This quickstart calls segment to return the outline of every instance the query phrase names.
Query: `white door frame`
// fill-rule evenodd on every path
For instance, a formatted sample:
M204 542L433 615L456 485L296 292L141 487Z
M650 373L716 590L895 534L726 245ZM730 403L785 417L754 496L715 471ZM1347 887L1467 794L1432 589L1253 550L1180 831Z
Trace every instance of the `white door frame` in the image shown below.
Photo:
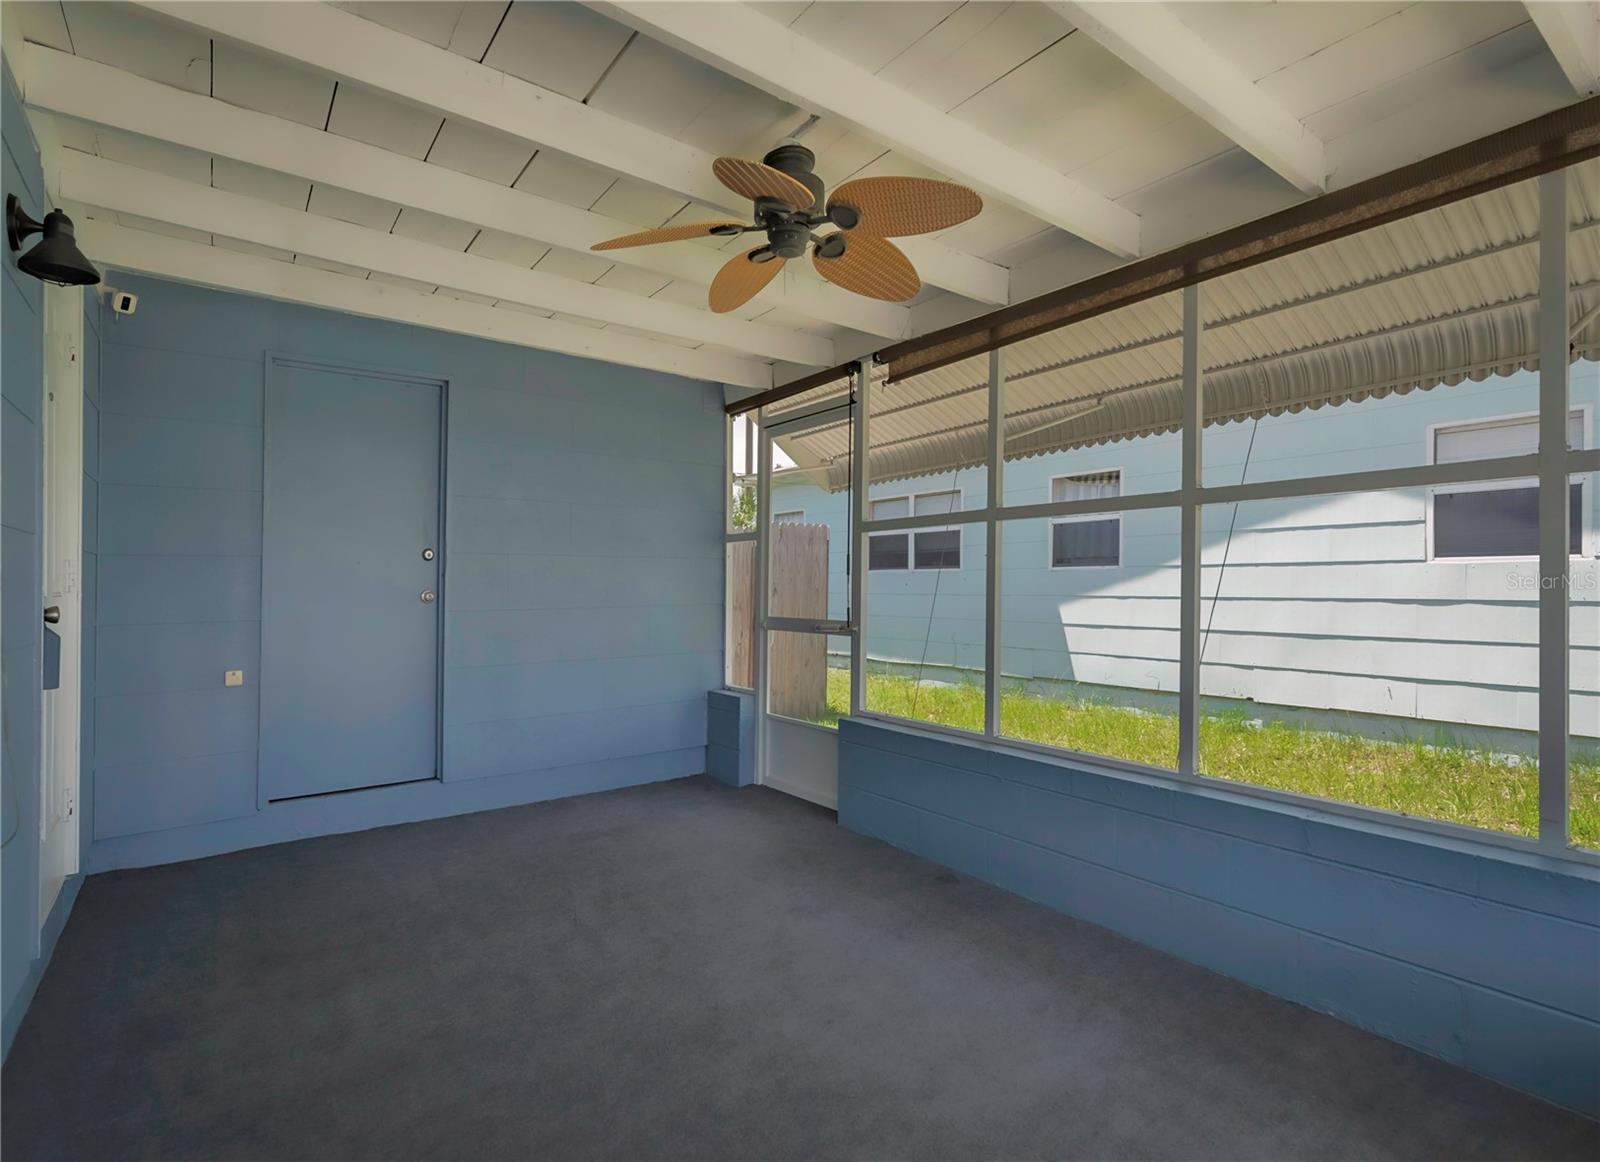
M763 410L759 430L757 570L755 677L756 699L756 782L834 810L837 806L837 732L830 728L771 714L769 700L770 633L775 630L851 639L851 675L857 673L860 645L853 620L819 620L774 616L770 613L771 491L774 438L830 422L842 405L831 401L773 422ZM864 567L864 557L856 556L853 568L858 571Z
M45 319L42 540L43 560L43 607L58 607L60 619L48 627L61 636L60 687L42 693L40 747L41 768L38 925L41 933L65 881L79 869L79 816L82 624L83 432L84 293L81 287L44 286Z

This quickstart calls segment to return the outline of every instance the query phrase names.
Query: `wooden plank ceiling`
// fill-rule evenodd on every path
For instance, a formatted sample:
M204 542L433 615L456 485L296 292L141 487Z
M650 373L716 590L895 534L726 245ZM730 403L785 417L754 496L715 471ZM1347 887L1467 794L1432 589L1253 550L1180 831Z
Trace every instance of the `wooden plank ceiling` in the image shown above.
M1382 3L1108 5L1094 2L605 3L517 2L87 4L7 0L4 49L40 133L52 195L79 218L85 248L109 265L723 381L738 388L759 388L1063 285L1567 105L1596 88L1596 4ZM945 233L905 240L925 289L906 306L859 298L820 280L807 262L793 262L758 296L730 316L707 311L706 288L722 263L749 240L711 238L594 255L587 246L612 234L747 211L710 178L713 155L756 156L798 132L830 187L858 175L948 176L984 190L985 211Z

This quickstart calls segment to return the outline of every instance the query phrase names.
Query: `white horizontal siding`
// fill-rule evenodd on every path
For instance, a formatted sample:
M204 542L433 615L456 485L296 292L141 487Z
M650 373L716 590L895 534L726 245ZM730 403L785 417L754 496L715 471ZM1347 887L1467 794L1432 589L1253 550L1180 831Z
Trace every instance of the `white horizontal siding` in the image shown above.
M1202 693L1265 703L1528 731L1537 725L1537 564L1534 560L1429 561L1426 489L1399 490L1212 506L1203 513ZM1159 692L1177 689L1178 511L1133 511L1122 516L1122 564L1117 568L1050 569L1048 520L1011 521L1002 526L1002 666L1006 677L1060 680ZM1536 407L1537 377L1526 374L1260 421L1245 478L1249 481L1424 464L1430 427L1525 412ZM962 569L871 573L868 579L870 657L902 663L982 668L984 640L984 530L964 526ZM1177 437L1169 435L1007 463L1006 504L1045 502L1054 475L1120 468L1126 494L1176 488ZM1571 704L1576 734L1600 738L1600 561L1573 563ZM796 478L778 478L773 487L774 509L804 508L807 521L845 528L848 500ZM1206 429L1207 484L1239 483L1251 430L1238 424ZM986 473L970 470L873 485L872 496L958 488L968 508L985 503ZM1591 407L1587 444L1595 447L1594 417L1600 374L1583 364L1574 378L1573 404ZM835 607L843 610L848 590L842 541L835 536L831 577ZM1589 489L1590 522L1600 528L1600 488Z

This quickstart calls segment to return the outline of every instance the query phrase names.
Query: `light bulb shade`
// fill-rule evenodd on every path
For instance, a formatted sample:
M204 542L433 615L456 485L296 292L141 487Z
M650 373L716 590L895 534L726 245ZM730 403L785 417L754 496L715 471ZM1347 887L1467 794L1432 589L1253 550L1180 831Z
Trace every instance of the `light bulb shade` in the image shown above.
M71 218L58 209L50 212L41 223L32 219L23 209L15 195L8 195L6 208L8 241L13 251L20 250L23 239L36 232L42 234L42 239L16 261L20 270L39 279L61 285L94 285L101 281L101 274L76 246L74 228Z

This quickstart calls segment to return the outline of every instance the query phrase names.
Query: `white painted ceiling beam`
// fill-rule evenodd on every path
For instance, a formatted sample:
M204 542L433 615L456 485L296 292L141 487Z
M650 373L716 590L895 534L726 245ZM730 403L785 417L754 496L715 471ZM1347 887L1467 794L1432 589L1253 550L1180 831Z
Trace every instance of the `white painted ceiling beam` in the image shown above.
M1528 14L1576 92L1589 96L1600 90L1600 4L1586 2L1535 0L1526 4Z
M1001 142L742 3L622 2L592 4L596 9L748 83L814 113L824 113L846 120L883 144L973 188L988 197L1009 204L1124 258L1140 254L1139 216L1047 165ZM840 9L840 20L849 20L848 8Z
M1163 91L1305 193L1321 193L1326 185L1326 166L1323 143L1294 116L1176 16L1165 4L1113 2L1098 0L1055 0L1050 7Z
M567 249L584 251L594 242L639 230L638 226L273 116L237 107L204 95L174 88L80 57L35 44L22 45L19 73L28 106L179 145ZM910 336L908 308L866 299L831 285L804 279L775 281L758 300L818 320L896 340ZM699 245L662 245L607 253L607 259L707 287L729 255Z
M79 216L76 236L80 247L102 267L145 274L613 363L752 388L771 387L771 366L756 360L709 350L691 350L635 336L613 334L588 327L417 292L267 258L254 257ZM146 299L142 311L161 311L161 302Z
M831 366L836 357L831 340L577 281L449 249L187 181L67 149L58 160L61 198L357 267L548 310L712 344L758 356L818 366Z
M691 201L747 219L752 207L711 176L711 154L489 67L321 3L273 4L140 0L144 8L221 37L357 83L442 114L499 131L537 146L549 147L622 176L667 189ZM930 284L990 304L1009 302L1007 270L982 262L982 280L963 275L970 267L942 256L956 253L936 240L912 239L905 248Z

